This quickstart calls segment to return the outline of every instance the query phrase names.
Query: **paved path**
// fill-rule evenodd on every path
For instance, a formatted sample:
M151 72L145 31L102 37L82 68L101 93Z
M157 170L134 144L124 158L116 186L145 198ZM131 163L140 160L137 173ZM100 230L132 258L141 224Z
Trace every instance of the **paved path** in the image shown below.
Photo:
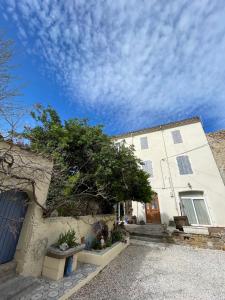
M88 284L77 292L71 299L82 300L95 300L106 299L104 300L119 299L123 300L134 299L140 300L149 299L180 299L178 300L189 299L216 300L225 299L225 252L213 250L194 249L182 246L172 245L165 247L161 246L149 247L150 244L139 242L143 245L131 245L99 274L99 275Z

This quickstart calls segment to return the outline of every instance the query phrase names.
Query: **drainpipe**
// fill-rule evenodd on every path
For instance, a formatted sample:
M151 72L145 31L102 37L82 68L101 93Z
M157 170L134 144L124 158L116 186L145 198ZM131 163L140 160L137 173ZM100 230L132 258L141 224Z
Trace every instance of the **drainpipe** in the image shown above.
M160 128L162 136L164 148L166 156L165 160L166 160L167 165L169 173L169 177L170 187L174 196L175 200L176 209L179 216L181 214L179 209L179 205L178 204L176 195L173 183L171 170L170 168L168 155L166 145L164 136L164 132L162 128L162 126L160 126Z

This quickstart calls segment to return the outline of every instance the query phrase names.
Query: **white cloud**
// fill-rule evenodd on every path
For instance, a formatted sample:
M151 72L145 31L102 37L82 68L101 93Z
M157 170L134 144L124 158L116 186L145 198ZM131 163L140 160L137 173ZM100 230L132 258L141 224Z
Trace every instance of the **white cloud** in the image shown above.
M150 125L157 122L171 120L197 113L218 122L220 127L225 117L225 21L225 7L222 2L206 0L198 1L141 1L137 0L99 1L94 0L65 2L56 0L40 2L36 0L30 1L26 0L14 1L5 0L9 18L10 14L18 26L21 38L25 39L28 43L32 37L28 51L42 58L44 67L55 76L72 98L79 99L86 106L96 111L96 115L107 115L109 111L117 111L117 125L126 130L134 127Z

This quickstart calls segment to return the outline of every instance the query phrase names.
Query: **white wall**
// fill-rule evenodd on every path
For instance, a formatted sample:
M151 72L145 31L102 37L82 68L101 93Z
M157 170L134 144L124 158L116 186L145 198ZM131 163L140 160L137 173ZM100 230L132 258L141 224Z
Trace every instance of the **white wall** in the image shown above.
M127 145L134 144L137 157L143 160L151 160L153 165L153 177L149 180L154 191L158 193L160 211L162 223L167 223L176 215L180 215L179 196L179 192L188 191L203 191L205 199L213 225L225 225L225 188L204 132L200 122L190 124L143 134L135 134L129 137L125 137ZM186 175L180 175L176 160L176 156L183 154L190 156L189 157L194 174ZM179 129L184 143L174 144L171 132L178 129ZM140 141L140 137L148 136L149 149L141 150ZM133 204L133 214L137 213L142 218L145 213L142 205L138 206L138 212ZM166 157L168 155L168 164ZM123 140L123 138L117 140Z

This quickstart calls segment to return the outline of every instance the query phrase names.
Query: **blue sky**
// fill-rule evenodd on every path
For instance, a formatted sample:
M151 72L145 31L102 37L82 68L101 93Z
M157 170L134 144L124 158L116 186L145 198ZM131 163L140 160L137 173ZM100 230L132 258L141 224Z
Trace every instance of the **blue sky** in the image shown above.
M21 99L28 107L35 103L50 104L58 111L62 118L79 117L89 118L92 124L100 123L104 125L107 133L113 134L152 126L197 115L202 118L206 130L210 131L225 128L225 9L224 0L213 1L209 0L190 1L136 0L119 0L115 1L81 0L42 0L0 0L0 27L5 29L7 36L15 40L15 61L18 65L17 74L26 85Z

